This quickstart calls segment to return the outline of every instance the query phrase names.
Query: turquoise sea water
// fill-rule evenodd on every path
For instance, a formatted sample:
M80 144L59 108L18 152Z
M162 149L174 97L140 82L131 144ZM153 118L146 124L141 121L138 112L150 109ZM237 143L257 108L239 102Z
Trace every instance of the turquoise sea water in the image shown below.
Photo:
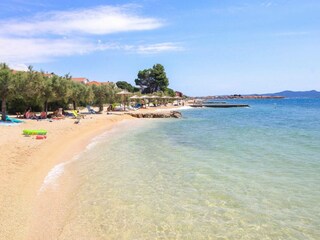
M64 223L63 230L60 234L61 239L71 239L75 232L82 232L78 239L320 239L320 99L285 99L281 100L252 100L243 102L250 104L251 108L213 109L191 109L183 111L183 119L159 120L143 120L133 126L124 123L120 131L111 137L108 133L98 138L92 146L75 161L65 167L78 179L78 187L74 193L74 198L69 203L72 207Z

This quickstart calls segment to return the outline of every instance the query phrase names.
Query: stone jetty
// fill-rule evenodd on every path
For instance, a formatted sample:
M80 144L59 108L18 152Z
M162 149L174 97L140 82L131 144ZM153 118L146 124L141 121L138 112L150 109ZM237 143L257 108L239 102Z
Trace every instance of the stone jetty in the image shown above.
M133 117L140 118L181 118L182 116L182 114L180 112L176 111L171 111L169 112L154 112L140 113L142 112L134 113L126 113Z

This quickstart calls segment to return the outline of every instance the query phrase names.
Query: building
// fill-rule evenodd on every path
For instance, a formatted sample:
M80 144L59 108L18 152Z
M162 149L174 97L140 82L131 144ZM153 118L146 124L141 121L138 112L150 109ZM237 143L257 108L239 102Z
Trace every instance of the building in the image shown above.
M183 97L183 93L178 91L175 91L175 96L179 97Z
M90 82L89 79L82 77L78 77L80 78L71 78L72 81L80 83L87 84Z
M113 84L113 82L108 82L110 81L106 82L101 82L95 81L91 81L86 84L88 85L92 85L99 86L104 85Z
M112 82L106 82L90 81L89 79L82 77L78 78L71 78L72 81L85 84L86 85L93 85L98 86L108 84L112 84Z
M43 73L43 76L50 78L52 78L54 75L54 73Z
M103 83L96 81L91 81L86 84L88 85L92 85L99 86Z

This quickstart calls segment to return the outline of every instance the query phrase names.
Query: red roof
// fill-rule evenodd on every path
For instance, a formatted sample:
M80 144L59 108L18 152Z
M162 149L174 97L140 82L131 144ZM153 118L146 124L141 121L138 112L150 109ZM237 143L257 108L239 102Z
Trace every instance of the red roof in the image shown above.
M88 81L88 79L86 78L81 77L79 78L72 78L70 79L76 82L84 83Z
M88 85L93 85L100 86L102 83L95 81L91 81L86 84Z
M88 85L97 85L95 86L105 85L112 84L112 82L107 81L109 82L101 82L95 81L91 81L86 84Z
M175 91L175 95L181 97L183 97L183 93L178 91Z

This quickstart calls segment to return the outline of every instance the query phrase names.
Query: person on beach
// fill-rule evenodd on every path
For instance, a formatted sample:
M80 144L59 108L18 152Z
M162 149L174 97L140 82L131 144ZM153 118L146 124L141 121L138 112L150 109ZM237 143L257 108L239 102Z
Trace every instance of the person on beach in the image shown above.
M42 111L40 114L40 119L46 119L47 117L47 115L45 111Z
M29 110L24 113L24 118L29 119L31 115L31 111Z
M25 111L24 117L27 119L38 119L38 116L37 118L36 113L32 112L31 109L31 107L26 113Z
M28 119L30 117L31 109L32 111L31 107L30 107L26 108L26 110L24 112L23 117Z

